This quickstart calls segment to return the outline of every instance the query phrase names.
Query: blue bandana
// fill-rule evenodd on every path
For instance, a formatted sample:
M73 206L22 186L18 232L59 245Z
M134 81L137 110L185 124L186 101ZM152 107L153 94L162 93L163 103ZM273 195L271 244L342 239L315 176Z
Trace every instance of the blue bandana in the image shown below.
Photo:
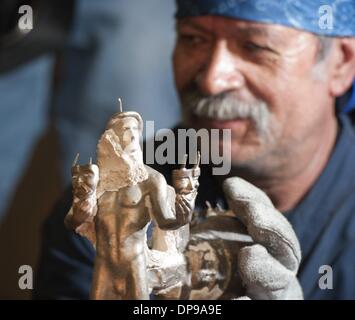
M258 22L274 24L278 24L314 33L319 35L338 36L355 36L355 0L256 0L177 0L177 9L176 18L209 15L215 15Z

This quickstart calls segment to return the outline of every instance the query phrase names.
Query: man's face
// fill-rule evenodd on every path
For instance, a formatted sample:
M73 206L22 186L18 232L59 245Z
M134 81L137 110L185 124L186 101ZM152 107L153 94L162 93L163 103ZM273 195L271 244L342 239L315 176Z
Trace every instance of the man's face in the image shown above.
M140 136L139 123L134 117L128 117L118 121L114 126L114 130L119 138L122 149L127 153L133 153L140 149Z
M277 170L284 156L291 154L308 139L317 139L322 136L325 120L334 115L331 108L325 109L330 103L326 94L326 79L321 79L320 74L323 70L317 65L318 39L311 34L281 26L256 23L220 17L207 16L181 19L177 23L177 39L174 55L174 63L175 81L182 105L185 124L193 128L222 129L231 129L232 137L231 145L222 146L231 150L232 165L262 170Z

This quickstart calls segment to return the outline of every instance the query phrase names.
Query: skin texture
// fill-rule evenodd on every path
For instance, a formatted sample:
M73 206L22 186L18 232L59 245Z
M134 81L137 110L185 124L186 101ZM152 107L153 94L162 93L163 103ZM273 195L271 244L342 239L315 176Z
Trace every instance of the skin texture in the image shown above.
M285 211L294 207L309 189L325 166L335 142L337 131L337 123L334 111L334 99L345 92L350 86L355 74L355 48L353 39L335 39L329 54L324 61L317 63L319 40L312 34L281 26L249 22L221 17L206 16L181 19L177 22L177 39L173 57L176 86L182 103L185 125L196 128L231 129L232 137L231 144L219 146L230 150L233 168L230 175L243 177L265 191L279 210ZM196 116L188 112L184 106L184 98L192 87L200 94L209 97L229 92L236 100L252 104L260 100L266 103L272 119L270 127L273 139L263 139L249 119L225 121Z

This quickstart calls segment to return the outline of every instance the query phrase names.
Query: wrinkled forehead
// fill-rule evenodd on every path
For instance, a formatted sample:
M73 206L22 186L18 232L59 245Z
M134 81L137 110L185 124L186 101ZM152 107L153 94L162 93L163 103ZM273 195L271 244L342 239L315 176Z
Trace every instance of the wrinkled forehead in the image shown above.
M200 16L198 17L188 17L180 19L176 21L176 28L178 32L186 30L192 30L216 37L231 37L238 38L253 37L266 38L274 41L280 44L286 44L289 40L299 36L306 36L314 38L313 34L300 30L276 24L268 24L225 17L217 16Z

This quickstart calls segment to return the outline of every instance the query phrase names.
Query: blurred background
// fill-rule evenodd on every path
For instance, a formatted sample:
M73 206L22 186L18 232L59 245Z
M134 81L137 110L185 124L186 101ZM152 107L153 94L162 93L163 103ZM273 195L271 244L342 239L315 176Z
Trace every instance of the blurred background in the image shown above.
M40 245L40 230L42 222L71 180L70 168L75 155L79 151L81 163L86 163L91 156L95 156L96 143L110 116L117 111L117 98L122 97L125 110L139 111L144 120L155 120L155 129L172 127L179 119L178 105L173 83L171 60L174 38L174 0L36 0L30 1L0 0L0 253L0 299L26 299L31 297L31 290L20 290L18 285L20 265L31 265L35 273ZM29 9L32 9L33 21L30 21ZM21 28L19 24L20 19L26 28Z

